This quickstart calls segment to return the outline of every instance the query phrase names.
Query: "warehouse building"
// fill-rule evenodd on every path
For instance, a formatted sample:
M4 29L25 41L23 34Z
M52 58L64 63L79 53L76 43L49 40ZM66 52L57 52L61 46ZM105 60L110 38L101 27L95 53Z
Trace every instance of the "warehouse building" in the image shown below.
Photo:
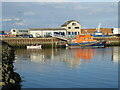
M104 34L105 35L112 35L113 33L113 28L100 28L100 32ZM81 29L81 34L90 33L91 34L95 34L97 30L95 29Z
M67 31L65 30L67 29L61 28L29 28L29 34L32 35L34 36L32 37L47 37L60 36L65 36Z

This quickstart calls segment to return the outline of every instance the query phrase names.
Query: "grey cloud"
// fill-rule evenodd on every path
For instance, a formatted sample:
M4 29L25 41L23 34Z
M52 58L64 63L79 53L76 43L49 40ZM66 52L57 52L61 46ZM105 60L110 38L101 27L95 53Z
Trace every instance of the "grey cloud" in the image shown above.
M21 26L26 26L27 24L23 22L17 22L13 23L13 24Z
M26 11L28 12L24 12L24 16L32 16L36 14L32 11Z
M2 21L5 22L17 21L21 21L23 19L16 17L12 18L3 18Z
M64 6L55 6L55 8L67 8Z
M25 25L26 28L33 27L43 27L41 28L50 27L55 27L59 26L65 22L72 19L76 20L80 22L82 26L87 27L96 27L100 21L102 23L102 27L103 26L109 27L116 26L117 14L117 7L116 3L87 3L89 2L80 3L82 2L78 3L48 3L36 2L38 3L33 2L29 3L23 2L24 3L20 2L22 3L3 3L3 19L8 19L12 17L13 17L14 20L9 22L9 23L5 22L3 23L7 23L8 27L4 27L5 29L14 27L11 25L14 23L16 22L18 24L19 22L23 22L27 25ZM24 28L24 26L19 27L22 28ZM16 18L19 17L20 19L20 20ZM17 24L16 28L18 26ZM15 27L16 23L14 26Z

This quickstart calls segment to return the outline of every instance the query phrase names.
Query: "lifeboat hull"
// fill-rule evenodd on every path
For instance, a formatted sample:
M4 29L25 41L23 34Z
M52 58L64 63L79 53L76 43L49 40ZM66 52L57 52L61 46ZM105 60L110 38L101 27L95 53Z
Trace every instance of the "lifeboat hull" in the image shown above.
M78 43L69 43L68 46L70 48L76 48L89 47L105 47L106 43L106 41L102 40L103 41L90 42Z

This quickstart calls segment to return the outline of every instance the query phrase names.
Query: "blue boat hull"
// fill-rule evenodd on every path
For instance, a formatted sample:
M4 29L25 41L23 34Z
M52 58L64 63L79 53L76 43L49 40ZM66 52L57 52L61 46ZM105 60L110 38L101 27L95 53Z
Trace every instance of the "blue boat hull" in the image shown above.
M90 42L78 43L70 43L69 42L68 47L72 48L76 48L89 47L104 47L106 43L106 41L102 41L104 40L95 42Z
M91 36L98 37L111 37L111 35L95 35L91 34Z

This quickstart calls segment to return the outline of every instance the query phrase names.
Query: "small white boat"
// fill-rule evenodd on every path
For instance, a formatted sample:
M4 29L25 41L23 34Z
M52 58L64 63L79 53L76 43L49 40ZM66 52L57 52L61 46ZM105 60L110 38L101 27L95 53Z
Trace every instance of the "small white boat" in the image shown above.
M27 49L41 49L42 47L42 45L30 45L32 46L27 46Z

